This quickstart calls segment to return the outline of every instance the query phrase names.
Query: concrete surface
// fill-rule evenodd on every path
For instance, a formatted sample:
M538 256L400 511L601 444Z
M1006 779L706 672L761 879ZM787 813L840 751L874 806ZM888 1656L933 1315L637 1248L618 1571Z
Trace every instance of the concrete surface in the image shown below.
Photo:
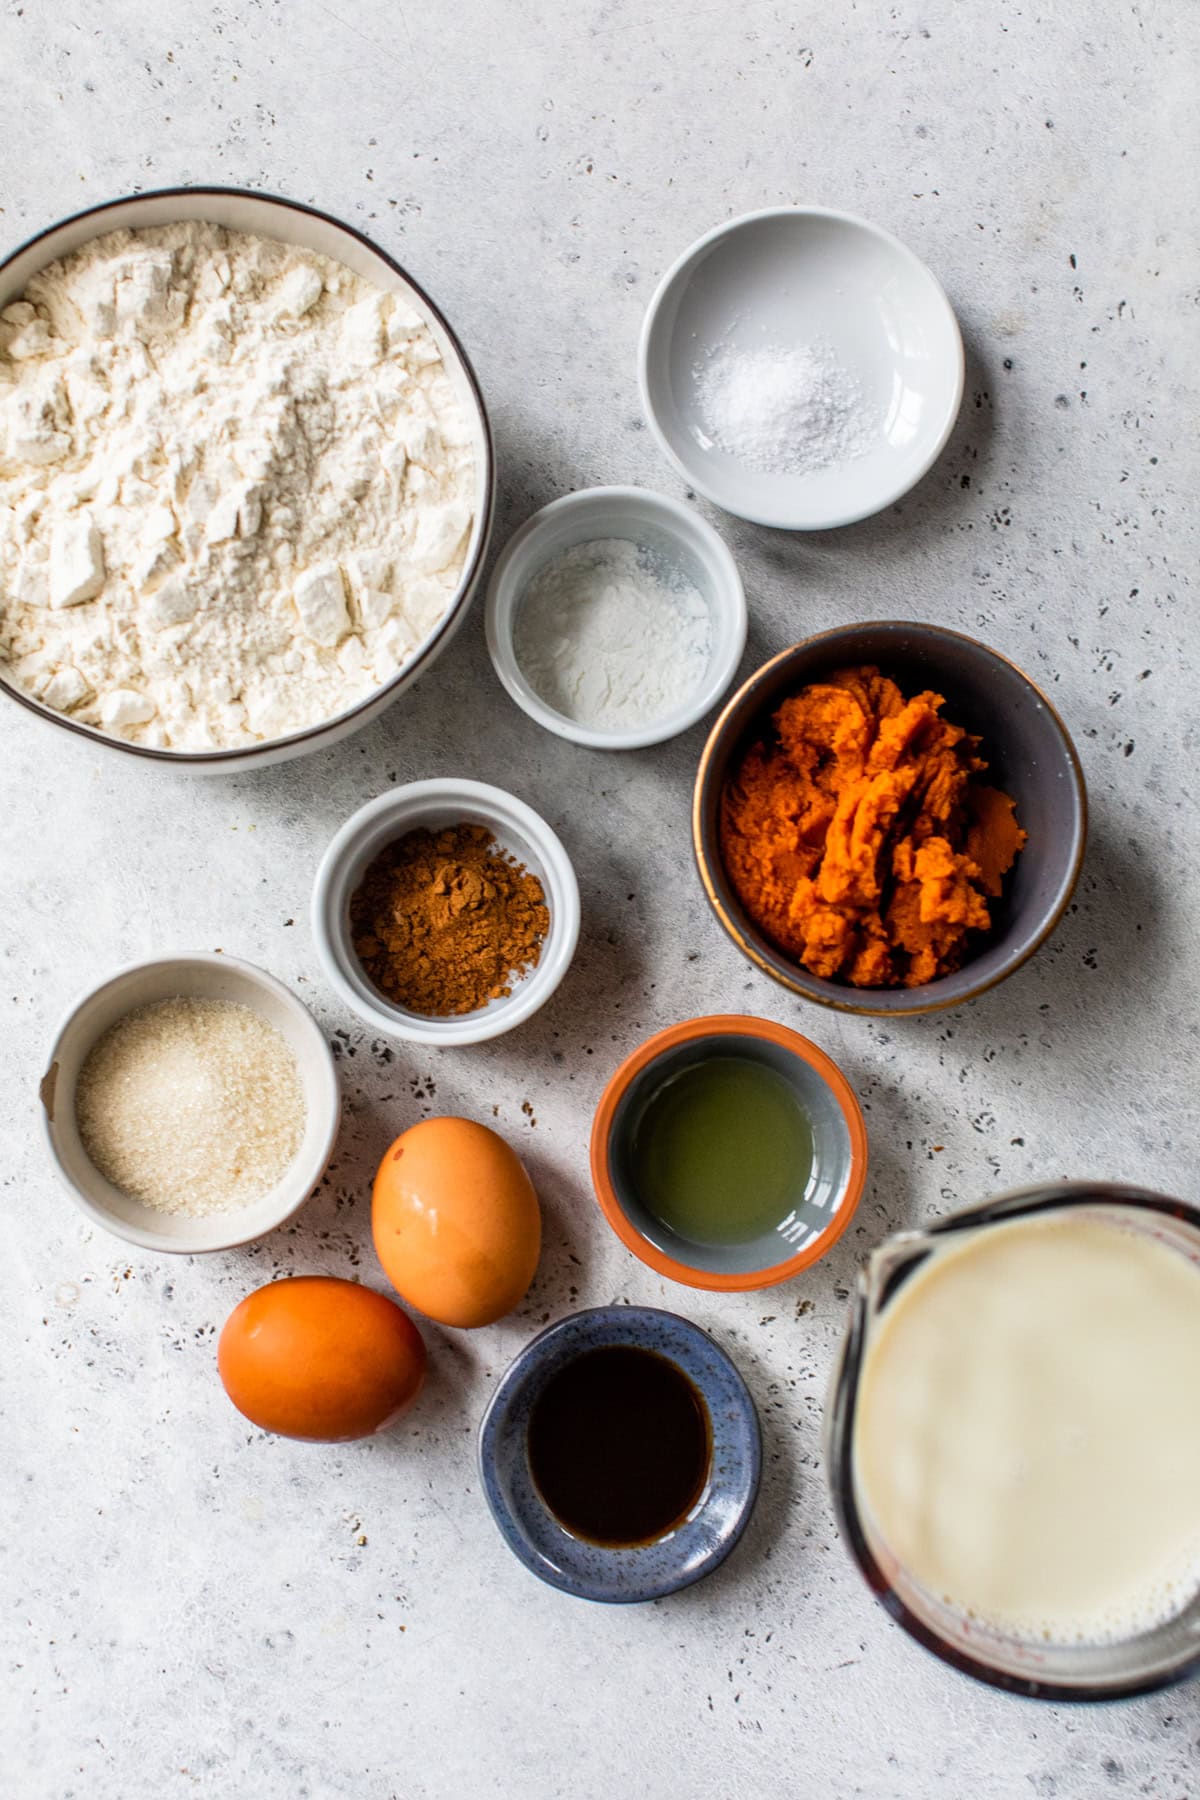
M496 417L503 485L500 537L553 494L608 479L682 492L638 419L633 356L642 307L666 262L715 220L764 203L815 201L861 211L903 236L946 282L970 348L966 405L948 452L918 492L883 518L833 535L793 539L714 516L743 566L754 618L746 670L799 635L847 619L923 615L985 637L1046 682L1077 736L1092 791L1095 832L1076 903L1050 946L1003 988L957 1014L878 1027L802 1008L739 960L707 911L688 857L688 796L702 730L660 752L605 758L545 737L504 698L486 660L479 611L444 662L389 717L326 756L253 778L197 784L90 754L3 706L3 1325L3 1792L19 1800L160 1800L194 1794L276 1800L835 1796L1181 1800L1200 1791L1200 1685L1103 1711L1037 1706L977 1688L923 1654L876 1608L837 1542L825 1494L818 1435L828 1371L855 1262L888 1231L1007 1185L1063 1174L1128 1177L1199 1199L1194 1136L1200 979L1194 551L1196 215L1194 78L1200 17L1183 3L838 5L643 6L629 0L220 5L6 1L0 17L4 128L0 237L7 246L78 206L141 186L227 180L313 200L379 237L441 300L473 355ZM68 999L109 965L158 950L220 947L270 966L310 1002L340 1050L346 1121L331 1181L293 1227L247 1251L185 1263L132 1254L82 1223L49 1175L33 1097L47 1036ZM598 1610L542 1588L503 1549L477 1492L473 1431L495 1378L541 1322L614 1297L678 1307L714 1331L743 1367L763 1410L768 1478L748 1540L710 1583L645 1609ZM795 1022L840 1060L868 1108L874 1175L853 1231L811 1275L775 1293L708 1300L653 1280L607 1233L590 1195L585 1154L592 1105L616 1060L652 1028L715 1007ZM368 1179L389 1137L425 1113L494 1111L545 1197L547 1253L522 1313L474 1336L428 1330L434 1374L421 1412L382 1442L330 1451L267 1438L243 1426L216 1381L213 1340L233 1302L271 1274L326 1270L381 1282L369 1241ZM316 973L305 917L316 856L342 817L388 783L448 771L497 779L549 814L578 862L586 914L580 956L552 1006L514 1037L461 1054L384 1056L335 1004Z

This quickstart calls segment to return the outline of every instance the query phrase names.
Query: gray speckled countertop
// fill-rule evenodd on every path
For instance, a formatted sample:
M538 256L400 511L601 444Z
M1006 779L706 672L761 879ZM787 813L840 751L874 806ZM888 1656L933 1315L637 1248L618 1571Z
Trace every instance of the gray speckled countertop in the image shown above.
M868 1795L872 1800L1193 1795L1200 1789L1200 1685L1102 1711L1036 1706L977 1688L922 1653L873 1604L836 1539L825 1492L818 1435L828 1372L855 1263L886 1232L1012 1183L1067 1174L1129 1178L1198 1198L1194 1139L1200 975L1194 566L1196 213L1194 85L1200 14L1176 0L1062 5L643 5L634 0L462 0L456 5L6 1L0 13L5 122L0 237L6 246L79 206L140 186L228 180L310 199L378 236L439 299L466 341L494 411L501 467L500 537L551 496L596 481L634 481L682 494L639 420L633 357L642 310L664 265L715 220L768 202L813 201L861 211L902 236L944 280L967 337L967 399L950 447L922 488L881 518L837 534L789 538L710 513L740 559L753 614L746 670L796 637L850 618L924 616L987 638L1045 683L1076 734L1093 796L1093 839L1075 903L1051 944L1005 986L957 1014L879 1025L806 1010L740 961L708 912L689 862L688 796L702 734L619 760L547 738L506 700L489 670L478 611L445 659L391 715L325 756L249 778L195 783L88 753L6 705L0 718L4 1216L1 1786L18 1800L166 1800L193 1794L285 1800L518 1800ZM85 1226L51 1178L35 1127L34 1084L55 1018L107 966L162 949L220 948L268 965L308 1000L339 1049L346 1119L330 1182L292 1227L247 1250L195 1261L155 1260ZM766 1486L747 1541L708 1584L643 1609L598 1610L541 1587L502 1548L477 1490L474 1425L500 1371L541 1322L614 1297L681 1308L730 1347L756 1393L766 1434ZM710 1299L659 1283L613 1240L591 1199L585 1157L590 1111L616 1060L652 1028L711 1008L750 1010L799 1025L840 1061L866 1107L874 1169L854 1227L820 1266L777 1292ZM473 1336L429 1329L431 1388L413 1420L378 1443L324 1450L257 1435L231 1411L214 1373L214 1336L235 1300L274 1273L324 1270L381 1281L369 1243L368 1180L389 1137L432 1110L493 1116L533 1169L546 1206L546 1256L522 1313ZM577 861L586 915L579 957L553 1004L513 1037L462 1053L380 1056L318 979L305 918L315 860L340 819L389 783L451 770L501 781L549 815Z

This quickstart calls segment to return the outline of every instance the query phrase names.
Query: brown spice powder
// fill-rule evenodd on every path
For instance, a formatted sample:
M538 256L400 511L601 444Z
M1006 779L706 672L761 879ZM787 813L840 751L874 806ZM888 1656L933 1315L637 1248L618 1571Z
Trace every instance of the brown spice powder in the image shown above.
M513 978L536 965L551 920L541 881L501 847L487 827L465 823L434 832L420 827L392 843L371 863L350 904L352 942L367 975L388 998L413 1012L442 1017L467 1013L511 992Z

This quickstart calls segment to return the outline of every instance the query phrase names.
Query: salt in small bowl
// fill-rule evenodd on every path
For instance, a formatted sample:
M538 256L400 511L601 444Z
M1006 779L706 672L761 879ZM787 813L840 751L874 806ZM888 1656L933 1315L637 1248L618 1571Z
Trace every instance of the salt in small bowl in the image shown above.
M899 240L863 218L826 208L791 206L766 209L723 222L687 248L662 278L646 312L639 348L639 382L644 413L659 446L679 474L708 499L751 522L788 530L818 530L855 523L892 505L930 470L948 441L961 405L965 366L961 335L947 296L931 271ZM758 350L809 351L832 361L861 397L862 452L804 471L755 468L712 439L702 399L700 375L716 353L740 355Z

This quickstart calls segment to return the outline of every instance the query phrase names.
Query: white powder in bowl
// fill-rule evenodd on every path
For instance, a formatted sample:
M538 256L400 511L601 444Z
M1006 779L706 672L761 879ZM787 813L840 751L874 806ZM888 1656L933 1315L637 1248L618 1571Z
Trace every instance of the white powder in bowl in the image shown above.
M694 434L705 449L714 447L766 474L809 475L834 468L865 454L877 439L877 429L859 384L825 345L740 349L725 341L694 367L693 371L702 426Z
M317 725L368 699L412 661L450 610L462 574L474 509L475 467L471 424L429 328L407 300L308 250L194 221L97 237L32 277L22 298L0 309L0 668L16 686L58 712L135 744L185 752L249 746Z
M696 587L679 571L645 546L611 537L575 545L547 564L533 577L519 605L514 628L514 652L527 680L547 706L576 723L598 728L636 729L669 717L687 703L704 682L711 654L712 624L709 609Z
M176 998L135 1009L116 1022L93 1046L83 1065L76 1088L76 1117L84 1148L98 1172L126 1194L159 1211L196 1217L243 1207L263 1197L279 1181L301 1145L307 1108L294 1055L277 1029L249 1007L221 1000Z

